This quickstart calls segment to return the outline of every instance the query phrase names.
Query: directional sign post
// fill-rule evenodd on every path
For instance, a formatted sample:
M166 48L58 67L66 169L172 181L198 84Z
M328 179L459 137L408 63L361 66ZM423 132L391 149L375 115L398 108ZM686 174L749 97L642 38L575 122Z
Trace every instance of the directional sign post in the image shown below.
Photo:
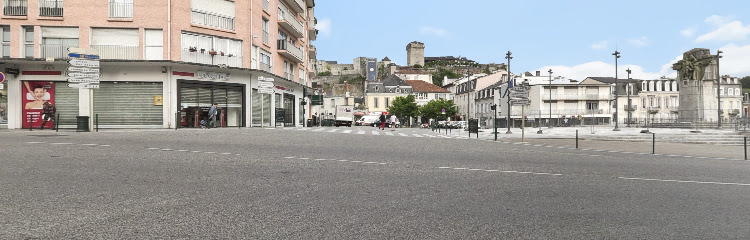
M68 55L71 59L68 61L69 65L66 74L68 82L73 84L68 84L68 87L74 88L93 89L98 89L99 87L101 73L100 72L99 52L97 50L78 48L69 48L68 51L69 51Z
M99 87L99 85L97 84L90 84L84 83L80 83L78 84L67 84L68 87L75 88L92 89L98 89Z
M511 99L510 102L513 105L528 105L530 104L530 100L526 99Z
M264 93L271 94L275 93L274 87L275 89L274 79L272 78L267 78L259 75L258 80L258 93Z

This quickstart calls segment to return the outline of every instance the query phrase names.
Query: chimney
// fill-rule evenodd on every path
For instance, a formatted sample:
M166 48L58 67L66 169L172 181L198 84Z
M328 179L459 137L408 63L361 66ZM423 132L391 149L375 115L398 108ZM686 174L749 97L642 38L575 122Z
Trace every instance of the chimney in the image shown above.
M540 71L536 71L536 76L539 77L540 75Z

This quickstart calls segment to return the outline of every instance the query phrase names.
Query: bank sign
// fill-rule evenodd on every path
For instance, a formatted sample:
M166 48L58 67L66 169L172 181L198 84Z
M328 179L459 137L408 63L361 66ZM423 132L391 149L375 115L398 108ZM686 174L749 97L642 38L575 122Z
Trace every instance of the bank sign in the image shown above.
M229 73L208 72L206 71L198 71L195 73L195 77L199 79L203 79L220 80L226 81L230 80L231 77Z

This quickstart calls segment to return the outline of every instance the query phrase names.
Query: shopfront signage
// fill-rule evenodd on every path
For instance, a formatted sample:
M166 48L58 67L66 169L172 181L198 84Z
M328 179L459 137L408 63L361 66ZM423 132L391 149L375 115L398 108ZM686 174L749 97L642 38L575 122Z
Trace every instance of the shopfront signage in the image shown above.
M71 66L78 67L84 67L97 68L100 66L98 60L94 60L76 59L72 59L68 61Z
M210 72L204 71L198 71L195 73L195 77L199 79L203 79L220 80L226 81L230 80L231 77L229 73Z

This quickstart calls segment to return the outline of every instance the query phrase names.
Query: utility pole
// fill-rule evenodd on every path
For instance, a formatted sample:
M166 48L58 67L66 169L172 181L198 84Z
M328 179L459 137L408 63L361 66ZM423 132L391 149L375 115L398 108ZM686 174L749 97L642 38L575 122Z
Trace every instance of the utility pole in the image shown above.
M717 72L716 70L717 76L717 88L718 108L718 112L717 110L718 116L718 126L719 130L722 126L721 127L722 122L721 95L722 91L721 86L721 79L722 81L721 75L719 71L719 60L723 57L719 54L723 53L722 51L718 50L717 51L716 61L717 63Z
M507 116L506 120L507 130L506 134L510 134L512 133L510 129L510 116L511 112L510 99L510 94L507 94ZM505 58L507 59L508 63L507 67L508 77L508 87L510 87L511 83L510 81L514 81L511 78L512 73L510 71L510 60L514 57L511 57L512 53L508 51ZM510 89L506 89L506 93L510 91Z
M620 58L620 52L616 51L611 55L615 56L616 67L615 86L615 127L612 131L621 131L618 127L619 120L618 101L619 96L618 85L617 65L617 59Z
M626 127L630 127L632 111L631 105L631 101L630 97L632 89L631 88L631 77L630 79L631 70L628 68L626 71L628 75L627 84L625 90L626 88L627 93L628 109L626 109L627 115L628 113L627 123Z
M551 109L552 103L552 84L551 86L552 80L552 74L553 72L550 68L549 71L549 97L550 95L549 102L549 117L548 128L552 128L551 114L552 108Z

